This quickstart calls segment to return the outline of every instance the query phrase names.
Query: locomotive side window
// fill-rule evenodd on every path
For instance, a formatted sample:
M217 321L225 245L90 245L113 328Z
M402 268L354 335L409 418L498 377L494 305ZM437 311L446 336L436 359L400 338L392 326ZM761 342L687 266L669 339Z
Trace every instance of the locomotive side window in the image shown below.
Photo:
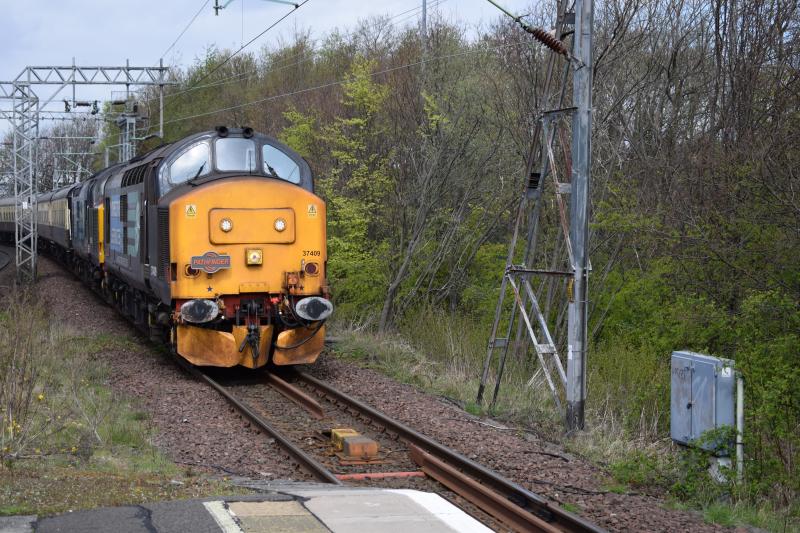
M215 140L216 162L216 166L219 171L243 171L252 172L256 170L255 151L255 145L254 141L244 138L223 138Z
M264 172L272 176L297 184L300 182L300 168L287 154L275 147L270 145L264 145L262 149L262 153L264 164Z
M196 177L204 176L211 171L210 158L210 148L207 142L203 141L190 147L169 165L168 172L162 172L160 178L161 194L165 194L174 186L185 182Z

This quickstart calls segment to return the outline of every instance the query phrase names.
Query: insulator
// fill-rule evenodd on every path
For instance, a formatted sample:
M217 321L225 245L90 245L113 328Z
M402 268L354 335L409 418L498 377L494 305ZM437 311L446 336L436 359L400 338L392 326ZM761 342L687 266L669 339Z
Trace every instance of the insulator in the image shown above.
M555 52L567 56L569 52L563 42L556 38L548 32L540 28L528 27L524 28L543 44Z

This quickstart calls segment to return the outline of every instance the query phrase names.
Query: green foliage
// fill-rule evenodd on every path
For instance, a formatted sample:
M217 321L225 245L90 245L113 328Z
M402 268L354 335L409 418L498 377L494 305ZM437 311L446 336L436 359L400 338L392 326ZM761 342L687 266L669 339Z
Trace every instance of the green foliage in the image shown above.
M709 506L703 475L680 477L678 470L702 472L701 464L681 459L663 468L650 463L650 451L667 436L669 417L669 354L675 349L688 349L734 359L747 381L747 481L733 496L760 509L762 497L784 507L798 499L800 406L798 369L800 278L797 218L798 96L766 72L785 77L798 48L793 35L771 44L762 41L775 32L754 32L752 50L773 50L763 57L739 57L736 46L697 58L698 46L716 46L699 33L696 39L671 39L654 16L683 23L684 12L667 13L658 2L623 35L613 9L597 12L597 45L651 34L654 45L643 48L632 42L607 48L610 55L595 80L597 129L593 138L591 307L588 404L593 454L617 464L634 447L646 454L619 468L619 476L639 485L655 484L701 506ZM505 261L509 231L533 125L541 108L543 55L536 47L516 47L517 37L500 24L470 43L455 24L432 25L431 55L443 58L419 68L393 69L419 60L419 43L415 32L399 33L378 24L316 40L307 34L258 54L243 53L214 72L228 54L212 48L187 71L175 74L179 85L166 100L167 141L221 124L248 125L277 136L307 158L317 176L317 191L327 202L330 277L339 322L371 327L386 308L393 336L375 340L377 347L351 341L351 352L393 375L468 403L474 398ZM561 425L545 387L526 385L538 368L530 352L510 357L495 415L547 429L550 438L561 438ZM560 249L557 213L546 196L538 248L547 259ZM733 72L730 91L707 91L707 75L721 70ZM563 308L551 308L548 317L555 332L563 339ZM711 10L699 10L693 23L712 25ZM662 72L667 52L675 76L649 75ZM735 72L754 73L744 88ZM563 285L553 299L563 302Z
M313 144L316 137L317 125L314 117L300 113L296 108L290 107L283 115L289 124L282 131L279 138L290 147L296 151L302 156L307 159L311 158Z
M665 486L666 482L666 478L661 464L656 455L642 451L636 451L624 459L613 463L609 465L609 470L617 481L636 487L649 486Z
M328 176L318 178L318 191L327 202L329 269L328 274L332 284L340 318L366 317L379 305L386 280L387 247L382 229L388 222L385 206L390 188L391 179L388 170L391 154L375 152L374 143L385 132L381 116L388 90L385 86L375 83L370 76L374 63L361 59L355 62L347 82L343 84L343 105L346 115L337 118L316 135L323 148L335 159L336 165ZM308 151L315 121L291 110L287 117L292 124L283 132L287 141Z
M708 353L719 353L732 342L731 319L707 298L680 293L672 286L669 277L676 267L670 260L654 263L649 271L610 272L606 285L614 287L613 292L598 295L598 308L605 308L606 312L591 359L590 380L593 385L590 389L591 403L602 404L622 418L624 427L634 436L656 437L669 429L669 372L671 352L677 349L687 349Z
M785 504L796 501L800 492L800 393L800 305L782 292L771 291L764 293L754 293L745 299L736 326L738 345L736 356L737 368L744 374L745 382L747 415L745 436L749 459L747 466L751 492L761 495L775 495Z
M561 505L562 508L567 511L574 514L580 514L581 510L581 509L578 505L570 503L571 502L563 502Z
M464 310L482 323L485 324L492 320L495 306L499 293L499 286L509 247L504 243L487 243L479 248L467 273L467 279L461 295L461 305Z

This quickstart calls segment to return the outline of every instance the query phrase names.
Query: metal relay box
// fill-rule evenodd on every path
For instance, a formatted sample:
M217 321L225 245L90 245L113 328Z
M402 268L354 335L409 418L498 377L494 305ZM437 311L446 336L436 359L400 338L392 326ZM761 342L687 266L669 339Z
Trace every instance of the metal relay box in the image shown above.
M735 427L735 396L736 378L732 360L719 358L688 351L674 351L671 358L671 438L678 443L689 444L701 436L704 432L725 426ZM708 450L713 448L713 443L702 443L701 447Z

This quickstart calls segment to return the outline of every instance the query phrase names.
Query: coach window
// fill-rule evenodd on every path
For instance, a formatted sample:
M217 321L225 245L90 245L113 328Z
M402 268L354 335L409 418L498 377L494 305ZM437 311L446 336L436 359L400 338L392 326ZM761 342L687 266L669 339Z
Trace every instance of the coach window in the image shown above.
M255 151L255 144L251 139L241 138L220 138L215 141L216 163L216 168L220 171L239 171L252 172L256 170Z
M200 177L206 175L211 171L210 158L210 148L207 142L203 141L192 146L187 149L170 164L167 172L161 171L160 180L161 195L165 194L173 187L196 177Z
M300 182L300 167L287 154L275 147L270 145L264 145L262 151L264 166L264 172L272 176L297 184Z

